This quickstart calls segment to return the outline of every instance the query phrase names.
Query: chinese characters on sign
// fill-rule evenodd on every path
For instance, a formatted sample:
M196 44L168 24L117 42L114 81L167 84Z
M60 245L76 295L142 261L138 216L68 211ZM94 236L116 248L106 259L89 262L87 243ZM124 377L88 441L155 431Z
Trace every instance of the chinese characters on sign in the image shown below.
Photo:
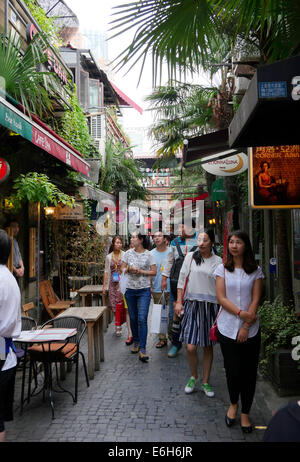
M250 184L251 206L254 208L296 208L300 207L300 179L299 175L300 167L300 145L286 145L284 146L274 146L256 147L250 149Z
M274 82L259 82L259 98L279 98L281 97L286 98L287 96L287 86L285 81L276 81Z

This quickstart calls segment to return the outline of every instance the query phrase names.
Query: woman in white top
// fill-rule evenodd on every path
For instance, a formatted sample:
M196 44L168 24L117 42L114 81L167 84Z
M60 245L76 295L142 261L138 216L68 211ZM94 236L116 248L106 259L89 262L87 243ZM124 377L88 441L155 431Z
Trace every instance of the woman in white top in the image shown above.
M202 364L203 374L201 388L208 397L214 397L214 392L209 384L209 380L213 359L213 347L214 343L209 339L209 331L216 318L219 307L217 304L215 282L213 274L218 265L222 262L221 258L214 254L212 250L215 239L214 232L209 229L205 229L198 235L198 249L194 252L189 252L185 258L183 265L181 269L177 286L177 301L175 307L175 311L178 316L184 311L183 317L181 321L180 341L187 344L187 356L192 376L189 380L185 388L185 393L190 393L194 390L196 382L198 379L198 359L197 346L203 347L203 360ZM183 291L185 287L184 302L184 306L182 302Z
M5 421L13 420L13 404L16 368L17 364L17 360L13 343L12 338L20 336L21 330L21 297L19 288L16 280L6 265L11 249L11 241L5 230L0 230L0 442L3 442L5 438Z
M260 346L260 334L259 323L256 314L261 295L263 274L256 262L248 235L242 231L235 231L228 236L228 249L226 263L219 266L215 272L217 297L222 309L217 321L219 341L224 359L224 363L230 400L230 405L225 417L225 422L228 427L232 426L235 422L238 406L239 396L241 400L241 426L244 433L252 433L252 427L250 422L249 415L255 392Z
M128 274L128 279L125 297L129 312L133 341L132 353L139 353L139 359L144 362L147 362L149 358L146 353L147 329L148 314L151 297L151 289L150 291L151 282L150 278L156 275L156 262L154 257L149 250L149 241L147 236L134 232L131 239L132 248L125 252L122 258L122 264L121 271L125 270Z

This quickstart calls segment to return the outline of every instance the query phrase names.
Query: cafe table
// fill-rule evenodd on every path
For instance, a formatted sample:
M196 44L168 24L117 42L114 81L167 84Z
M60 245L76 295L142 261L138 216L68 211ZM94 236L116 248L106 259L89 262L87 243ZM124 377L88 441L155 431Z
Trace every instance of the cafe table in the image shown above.
M107 310L107 306L83 306L81 307L71 307L58 315L57 318L65 316L77 316L82 318L87 322L88 344L88 372L90 380L94 378L94 371L100 370L100 361L104 361L104 341L103 322L103 318Z
M24 398L24 393L26 369L26 357L28 346L35 344L50 344L53 342L68 342L68 339L76 334L77 330L73 328L70 329L66 328L48 328L26 331L22 331L19 337L13 339L14 341L25 345L24 355L25 355L22 374L21 397L21 411L23 410ZM52 374L50 368L47 374L45 367L45 374L42 388L35 394L39 394L42 391L48 391L52 413L52 418L54 418L54 405L52 391ZM27 402L30 402L30 396L34 396L34 392L30 393L31 372L29 378ZM64 391L72 395L69 391L65 390L60 387L62 391ZM47 361L47 351L45 351L45 358Z
M95 295L101 296L102 301L102 305L104 305L103 287L102 283L101 285L86 285L77 290L79 291L78 292L81 297L81 305L85 307L89 305L88 301L90 297L87 296L91 296L91 306L92 304L92 297Z

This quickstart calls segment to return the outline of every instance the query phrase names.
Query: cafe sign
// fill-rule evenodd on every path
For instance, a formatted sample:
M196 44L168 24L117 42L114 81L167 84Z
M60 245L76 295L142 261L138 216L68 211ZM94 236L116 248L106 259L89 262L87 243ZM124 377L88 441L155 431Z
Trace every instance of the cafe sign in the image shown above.
M68 83L67 75L66 74L54 53L51 49L50 47L46 48L45 47L44 53L47 57L47 60L46 65L49 71L53 72L57 75L60 80L64 85ZM30 43L35 35L38 33L34 24L32 23L31 23L27 25L26 34L28 43Z
M10 167L8 162L4 159L0 157L0 183L4 182L8 177L10 173Z
M238 153L231 156L227 157L223 159L218 159L218 155L215 155L204 158L200 165L209 173L218 176L230 176L237 175L245 171L248 167L248 156L243 153Z

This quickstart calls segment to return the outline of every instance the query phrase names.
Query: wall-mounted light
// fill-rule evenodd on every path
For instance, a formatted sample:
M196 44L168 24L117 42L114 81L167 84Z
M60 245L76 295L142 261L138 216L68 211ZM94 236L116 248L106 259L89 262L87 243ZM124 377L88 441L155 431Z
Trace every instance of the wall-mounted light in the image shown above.
M44 207L45 216L47 217L49 216L53 216L55 212L55 207L47 206L48 207Z

